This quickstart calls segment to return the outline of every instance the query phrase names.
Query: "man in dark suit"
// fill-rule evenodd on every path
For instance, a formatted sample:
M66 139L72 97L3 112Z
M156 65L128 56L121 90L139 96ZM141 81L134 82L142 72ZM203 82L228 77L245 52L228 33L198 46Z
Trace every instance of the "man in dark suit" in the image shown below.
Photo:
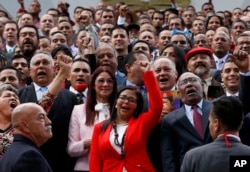
M243 106L241 102L237 98L233 97L226 97L224 96L214 101L212 107L209 117L210 122L209 127L211 135L214 140L214 142L191 150L187 152L184 158L181 168L181 172L216 172L229 171L230 163L230 156L235 155L250 155L250 147L245 145L240 142L239 131L242 125L243 121Z
M189 72L186 72L180 76L177 85L183 106L181 108L174 111L165 116L162 121L161 142L161 149L163 168L163 172L176 172L180 171L180 167L184 156L187 151L191 149L205 144L211 142L211 137L209 133L208 126L208 118L211 104L207 101L202 99L202 87L200 78L194 74Z
M49 139L52 137L51 122L48 118L46 113L42 107L34 103L27 103L19 105L15 108L12 114L12 125L14 129L15 134L14 135L14 140L12 144L8 148L6 152L2 158L0 162L0 171L4 172L19 171L25 171L48 172L52 172L52 171L48 163L41 153L38 147L42 145Z
M62 89L56 98L48 114L49 119L52 121L52 127L53 137L45 144L41 148L43 155L45 156L54 172L68 171L72 171L74 166L75 159L70 158L66 151L67 144L68 138L68 128L71 115L73 108L77 103L77 99L75 94L67 90ZM53 59L52 59L51 55L45 52L39 52L32 57L30 64L30 75L34 83L19 90L19 97L21 103L32 102L37 102L45 92L43 91L52 81L54 77ZM64 80L64 78L61 79Z

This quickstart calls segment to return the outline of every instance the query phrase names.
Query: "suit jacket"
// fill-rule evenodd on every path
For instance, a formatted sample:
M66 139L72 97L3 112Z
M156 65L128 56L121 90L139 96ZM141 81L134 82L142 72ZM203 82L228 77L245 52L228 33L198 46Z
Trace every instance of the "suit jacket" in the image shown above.
M244 108L244 114L246 114L250 112L250 88L249 90L250 86L250 76L248 76L240 75L240 82L239 97L243 104Z
M224 90L221 84L222 83L220 83L213 78L212 77L211 83L212 84L208 86L207 97L208 98L213 98L211 99L217 98L225 94Z
M14 135L14 139L13 142L8 148L5 154L1 160L0 163L0 171L3 172L26 172L30 171L43 172L52 172L52 171L48 163L41 153L37 146L30 140L27 138L21 135Z
M208 122L208 118L211 106L211 103L203 99L202 109L203 129L203 138L200 137L196 130L190 122L187 117L185 113L185 108L183 105L181 108L174 111L165 116L162 121L161 140L161 150L163 169L164 172L179 172L181 164L184 156L187 151L195 147L203 145L212 141L211 137L209 133Z
M55 100L48 114L48 118L52 121L52 127L53 137L41 147L42 152L48 161L51 167L54 172L60 171L72 171L75 163L75 159L70 157L66 152L67 143L68 139L68 133L69 123L71 115L73 108L77 103L77 99L75 95L68 90L62 89ZM28 86L24 87L19 90L19 97L21 103L32 102L37 102L37 100L34 86L33 84Z
M148 112L143 113L137 118L131 117L129 121L124 142L124 157L121 157L119 153L113 148L110 142L110 133L112 129L112 124L110 124L105 131L101 131L102 123L95 125L92 139L90 157L90 171L97 172L113 172L122 171L125 166L127 171L136 172L151 172L155 171L155 170L151 163L147 154L146 148L147 142L149 135L154 127L158 122L160 117L163 105L161 95L159 89L156 89L157 85L156 81L152 72L148 72L143 75L144 80L150 96L150 108Z
M228 139L231 145L231 147L226 147L226 144L224 138L222 137L217 138L215 141L209 144L196 148L193 149L187 152L184 158L183 163L181 167L181 172L229 172L230 162L230 156L233 155L250 155L250 147L247 146L243 144L238 140L234 137L228 136Z

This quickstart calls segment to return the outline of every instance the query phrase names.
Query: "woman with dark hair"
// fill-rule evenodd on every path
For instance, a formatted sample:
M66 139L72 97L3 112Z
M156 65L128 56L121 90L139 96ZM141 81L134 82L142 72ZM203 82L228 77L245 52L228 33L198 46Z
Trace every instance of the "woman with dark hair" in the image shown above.
M160 53L160 56L164 56L174 61L176 65L176 69L178 73L178 75L177 80L181 74L187 71L186 69L187 63L186 65L185 55L185 51L181 48L177 46L174 44L169 44L163 48Z
M73 60L73 58L72 54L70 50L67 46L63 45L60 45L58 46L52 50L51 55L53 59L55 64L54 63L55 69L55 74L57 74L60 69L60 66L57 62L58 57L62 55L66 55L72 58Z
M207 18L206 23L205 28L206 26L206 30L207 30L211 29L215 31L218 27L223 26L223 21L221 17L217 15L212 15L208 17Z
M153 129L157 124L161 115L162 108L163 104L160 92L157 86L156 80L152 71L147 71L142 76L149 95L149 99L150 109L146 112L142 114L143 104L143 99L141 93L136 87L130 86L126 86L118 92L115 108L111 116L110 120L105 121L94 126L94 129L90 153L90 171L97 172L102 172L133 171L155 172L155 170L147 154L147 141L150 134Z
M87 100L84 104L76 105L73 109L69 126L68 140L67 153L72 157L78 157L77 161L74 168L75 171L89 171L89 154L92 137L93 128L96 123L101 122L110 118L110 113L114 106L117 90L117 86L115 77L112 71L109 67L100 67L95 70L93 74L90 82L88 86Z

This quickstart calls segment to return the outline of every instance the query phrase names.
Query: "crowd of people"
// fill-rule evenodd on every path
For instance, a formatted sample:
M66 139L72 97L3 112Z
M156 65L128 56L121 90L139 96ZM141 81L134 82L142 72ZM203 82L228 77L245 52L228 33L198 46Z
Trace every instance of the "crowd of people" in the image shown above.
M94 7L77 6L72 17L68 11L71 5L63 1L59 2L57 8L49 8L45 15L40 15L41 5L38 0L33 0L25 10L24 0L17 0L20 6L15 19L10 19L6 11L0 10L0 171L4 171L79 172L127 172L155 172L187 172L192 171L229 172L230 155L250 155L250 91L250 6L243 9L237 7L231 11L217 11L211 0L204 3L200 10L190 5L186 7L178 6L175 0L171 0L172 6L163 11L150 7L146 10L130 10L128 5L123 1L110 6L101 1Z

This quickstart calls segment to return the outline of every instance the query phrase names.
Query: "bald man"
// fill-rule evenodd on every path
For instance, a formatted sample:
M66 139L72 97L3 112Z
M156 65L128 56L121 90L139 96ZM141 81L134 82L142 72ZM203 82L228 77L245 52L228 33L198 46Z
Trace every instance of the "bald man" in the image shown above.
M13 143L9 146L0 163L0 171L10 172L15 171L26 171L47 172L52 172L51 168L46 160L40 152L39 147L45 143L49 139L52 137L51 125L51 121L47 117L46 113L42 107L34 103L25 103L18 106L13 110L12 115L12 125L14 129L14 138Z

